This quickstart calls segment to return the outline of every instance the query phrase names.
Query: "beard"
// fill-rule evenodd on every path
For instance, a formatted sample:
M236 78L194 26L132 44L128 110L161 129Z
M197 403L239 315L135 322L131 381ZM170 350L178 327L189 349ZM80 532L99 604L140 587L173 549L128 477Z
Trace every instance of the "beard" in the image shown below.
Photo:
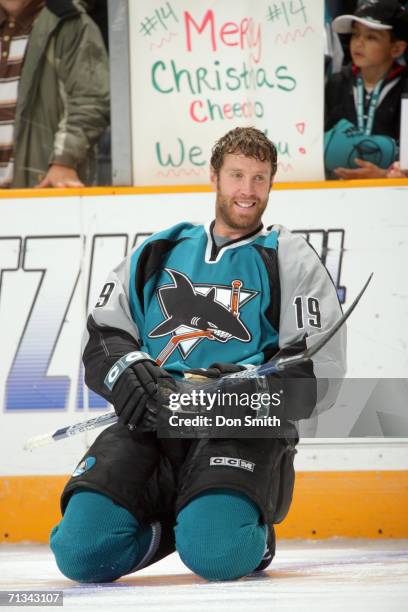
M245 230L246 234L260 226L262 222L261 220L268 203L268 199L262 201L257 198L254 198L255 205L251 210L252 214L244 213L240 214L234 204L235 199L229 198L223 194L219 189L217 189L216 200L216 217L222 221L224 225L229 227L230 229L240 231Z

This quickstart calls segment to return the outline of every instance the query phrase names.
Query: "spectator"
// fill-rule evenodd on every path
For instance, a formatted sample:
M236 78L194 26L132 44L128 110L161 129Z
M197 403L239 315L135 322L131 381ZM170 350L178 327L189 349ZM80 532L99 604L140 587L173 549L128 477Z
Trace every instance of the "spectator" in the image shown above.
M367 2L367 0L326 0L328 4L333 6L338 9L335 15L333 10L331 11L333 19L341 14L352 14L358 8L363 4ZM345 64L349 63L351 59L349 48L349 37L346 35L340 35L345 55ZM408 1L402 0L398 0L401 5L408 9Z
M408 88L408 69L396 61L406 51L408 36L408 13L397 0L379 0L375 2L365 2L351 15L343 15L336 18L331 25L337 33L351 33L350 49L353 63L330 78L326 86L325 139L326 148L325 155L326 168L334 171L335 176L345 179L386 177L388 167L395 161L399 136L401 97ZM346 161L343 167L335 162L342 159Z
M109 88L107 55L98 27L86 13L86 3L79 0L0 0L0 35L2 42L0 69L0 187L77 187L94 182L95 168L93 156L94 144L109 121Z

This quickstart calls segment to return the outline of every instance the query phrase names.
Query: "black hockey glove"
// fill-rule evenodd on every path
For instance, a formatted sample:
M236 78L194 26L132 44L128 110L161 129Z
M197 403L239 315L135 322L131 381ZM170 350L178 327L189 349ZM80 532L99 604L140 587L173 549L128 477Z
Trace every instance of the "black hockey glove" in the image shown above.
M187 378L192 378L197 380L201 379L210 379L214 380L223 378L226 376L247 370L248 368L242 365L230 363L215 363L206 369L194 369L186 371ZM236 378L234 379L225 379L222 385L222 387L230 392L251 394L258 391L257 378Z
M127 367L121 374L114 386L111 392L113 405L121 423L128 426L131 430L138 428L142 431L152 431L156 430L157 415L159 408L157 400L158 386L159 381L168 382L173 380L171 376L163 369L151 361L146 359L135 363Z
M279 409L279 413L282 413L284 396L280 380L273 376L246 378L245 377L227 378L228 375L249 370L246 366L229 363L214 363L207 369L197 369L189 370L185 372L187 378L196 380L198 385L200 378L203 385L205 378L208 382L204 388L206 393L212 393L216 394L216 400L214 403L214 410L224 415L233 416L237 414L237 410L240 406L243 414L250 414L252 417L260 407L258 401L261 394L263 398L264 407L261 411L262 414L269 410L267 396L269 396L269 401L280 402L273 404L275 414ZM222 393L227 399L229 394L236 394L238 397L238 406L234 407L230 410L228 404L222 400ZM252 405L252 400L255 400L257 408L253 408L247 407ZM218 400L221 400L221 405Z
M219 389L224 392L241 394L266 393L279 395L281 402L275 412L281 416L284 406L286 418L296 420L310 417L316 404L316 381L313 371L313 364L310 360L299 365L290 367L283 372L277 372L258 378L247 378L226 379L219 385ZM198 369L188 370L186 373L198 378L215 379L221 379L226 375L246 370L245 366L229 363L214 363L207 369ZM273 358L282 357L294 356L302 350L302 346L293 345L282 350Z
M236 364L230 363L214 363L208 369L200 368L188 370L185 373L189 375L187 378L195 378L199 379L200 377L205 378L216 379L226 375L242 371L246 369L244 366Z

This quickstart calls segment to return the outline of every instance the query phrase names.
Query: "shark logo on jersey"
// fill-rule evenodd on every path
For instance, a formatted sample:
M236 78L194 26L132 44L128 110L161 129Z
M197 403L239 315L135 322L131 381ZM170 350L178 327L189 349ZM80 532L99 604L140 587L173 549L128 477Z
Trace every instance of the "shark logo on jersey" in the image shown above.
M233 280L230 286L226 285L194 285L186 275L177 271L165 268L166 272L171 276L174 284L161 286L157 292L160 306L166 319L158 325L149 333L149 337L156 338L172 334L172 338L157 358L158 363L162 364L178 346L184 359L198 343L206 338L224 343L232 339L248 342L252 339L250 332L240 319L240 309L253 298L257 295L257 291L244 290L242 280Z

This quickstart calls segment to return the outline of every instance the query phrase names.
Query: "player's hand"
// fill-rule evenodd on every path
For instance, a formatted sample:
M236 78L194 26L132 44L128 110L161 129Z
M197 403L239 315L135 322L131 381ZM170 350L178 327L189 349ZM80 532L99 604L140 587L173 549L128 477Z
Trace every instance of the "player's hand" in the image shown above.
M47 173L35 187L38 188L46 188L50 187L59 188L81 188L85 185L81 182L75 169L70 167L59 164L51 164Z
M246 366L230 363L215 363L206 369L196 369L188 370L184 373L186 378L196 380L197 382L201 379L202 381L207 380L220 381L204 387L205 391L208 393L220 391L222 393L235 393L242 396L245 394L249 396L258 391L258 384L256 378L225 378L226 376L247 370Z
M386 178L387 176L387 170L381 168L370 162L356 158L355 163L360 167L355 169L344 168L340 167L334 170L335 175L342 179L348 180Z
M150 360L144 360L133 364L124 370L117 381L112 390L112 400L115 411L119 418L119 422L127 426L131 429L139 428L143 431L154 431L156 428L158 409L159 411L158 398L158 385L160 381L166 382L173 380L171 376L163 369Z
M208 368L199 368L188 370L184 373L186 378L193 378L197 379L204 378L216 379L226 375L235 373L246 369L244 366L236 364L230 363L214 363Z

